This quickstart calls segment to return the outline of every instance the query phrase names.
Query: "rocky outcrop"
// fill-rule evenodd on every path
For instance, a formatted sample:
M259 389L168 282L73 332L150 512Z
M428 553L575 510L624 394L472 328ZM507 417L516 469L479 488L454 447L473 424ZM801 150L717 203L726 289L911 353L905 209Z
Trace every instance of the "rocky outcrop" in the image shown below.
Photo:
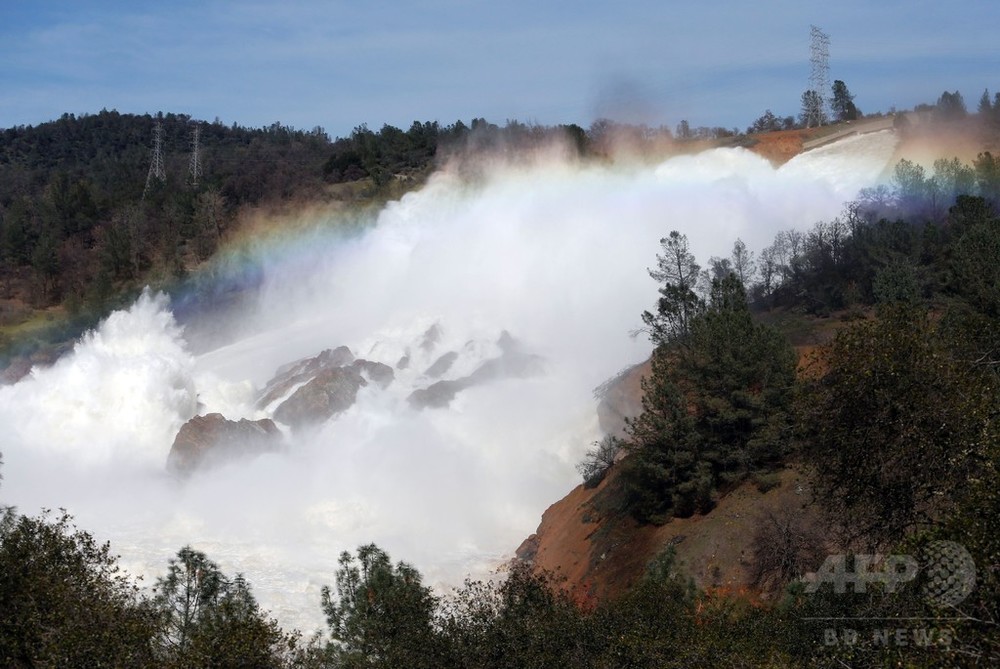
M199 468L212 465L229 459L249 457L280 450L283 436L271 419L253 421L245 419L230 421L217 412L203 416L196 416L183 425L175 438L167 459L167 470L180 474L189 474Z
M358 391L370 381L383 389L394 380L394 373L391 367L382 363L354 358L348 347L339 347L331 350L327 349L315 357L297 361L279 369L275 377L267 384L258 401L258 407L265 408L276 402L280 401L273 414L275 419L295 429L307 428L321 423L354 405Z
M449 405L458 392L474 383L468 376L461 379L438 381L425 388L414 390L407 399L411 406L418 409L431 408L443 408Z
M408 398L410 405L418 409L447 407L459 392L472 386L503 378L526 378L541 373L545 362L540 356L524 352L516 340L504 331L497 342L502 355L485 361L470 374L453 379L440 380L424 388L419 388L413 391ZM424 374L430 378L436 378L448 371L459 356L454 351L440 356Z
M390 366L383 363L360 359L353 362L351 366L357 369L370 381L374 383L381 389L387 388L395 378L393 370Z
M430 378L439 378L449 370L459 356L458 352L451 351L440 356L423 374Z
M642 380L651 374L651 361L647 361L627 368L597 389L596 394L599 399L597 410L599 425L605 434L621 438L626 436L625 429L627 420L638 417L642 412L642 399L643 395Z
M279 367L274 376L267 384L258 399L258 408L265 408L275 401L287 395L296 385L300 385L309 381L325 370L351 364L356 358L347 346L341 346L334 349L326 349L316 356L295 361Z

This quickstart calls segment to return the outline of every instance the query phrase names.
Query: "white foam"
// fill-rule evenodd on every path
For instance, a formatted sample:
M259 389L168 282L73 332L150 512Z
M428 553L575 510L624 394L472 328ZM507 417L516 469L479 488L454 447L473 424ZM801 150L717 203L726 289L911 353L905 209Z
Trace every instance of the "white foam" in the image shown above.
M268 259L258 309L246 319L254 334L193 359L163 299L144 295L130 310L115 314L57 365L0 392L0 416L7 428L2 500L34 513L41 506L69 508L98 537L110 539L128 567L155 577L182 545L190 543L231 571L245 571L261 601L289 625L320 626L319 587L332 581L339 552L373 541L422 570L430 582L458 584L466 573L508 555L535 528L544 509L579 481L573 466L598 435L591 389L624 367L647 356L649 343L628 336L656 300L656 285L647 275L663 238L674 228L686 233L702 263L711 255L728 255L737 235L758 251L780 230L834 217L859 187L871 185L893 152L892 134L853 139L801 156L779 170L745 150L719 150L671 160L653 168L580 167L557 162L494 171L474 187L441 173L422 190L384 208L370 232L347 242L317 233L307 257ZM339 345L348 345L356 354L393 365L408 350L412 363L384 394L365 388L355 406L308 438L293 438L288 451L209 470L179 484L161 472L176 429L195 411L221 411L230 418L264 416L253 404L253 393L279 365ZM443 352L461 353L445 379L469 373L499 351L495 340L504 329L545 360L545 375L497 381L460 392L449 410L414 411L405 400L410 391L428 382L421 374ZM423 332L438 322L443 338L431 352L418 348Z

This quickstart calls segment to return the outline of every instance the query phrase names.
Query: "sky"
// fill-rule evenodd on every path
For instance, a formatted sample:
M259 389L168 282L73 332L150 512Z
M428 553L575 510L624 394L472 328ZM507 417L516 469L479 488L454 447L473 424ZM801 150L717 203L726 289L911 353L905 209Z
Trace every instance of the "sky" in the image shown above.
M492 0L431 0L425 1L341 0L179 0L148 2L141 0L0 0L0 127L38 124L66 114L96 113L105 108L125 113L171 112L258 128L277 122L307 131L320 126L332 136L344 136L361 123L378 130L385 123L407 129L414 120L448 123L480 117L501 124L510 119L539 124L577 123L585 127L598 118L672 127L684 118L693 126L747 127L768 108L779 116L798 115L810 72L810 25L818 25L830 38L830 80L843 79L863 112L900 110L935 101L942 92L959 90L973 111L984 89L1000 90L1000 49L996 36L1000 6L995 0L941 0L737 1L623 0L619 2Z

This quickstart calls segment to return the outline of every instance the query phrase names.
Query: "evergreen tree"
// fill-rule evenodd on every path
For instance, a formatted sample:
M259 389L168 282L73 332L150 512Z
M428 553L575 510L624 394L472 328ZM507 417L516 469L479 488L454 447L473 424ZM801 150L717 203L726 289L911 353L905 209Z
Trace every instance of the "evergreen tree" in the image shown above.
M657 255L657 268L648 270L651 277L662 284L659 290L660 296L655 314L647 311L642 314L642 319L648 329L648 334L652 342L657 345L684 338L688 334L691 321L703 306L695 291L699 276L699 267L689 249L687 237L674 230L669 236L660 240L663 253Z
M835 80L832 87L832 107L838 121L852 121L857 119L861 114L853 102L854 97L849 91L845 83L841 80Z
M807 90L802 94L801 103L800 123L804 128L817 127L826 124L828 119L823 98L820 93L814 90Z
M335 666L361 668L430 667L439 659L444 650L432 624L437 600L429 588L423 585L418 571L406 563L392 564L387 553L373 544L359 547L356 557L347 552L342 553L336 575L336 594L328 586L322 589L322 605L333 640L328 649Z
M285 635L274 620L270 620L260 609L245 579L240 574L231 580L203 553L186 546L170 562L166 575L158 579L154 604L160 616L160 654L164 665L180 667L208 666L223 668L279 666L295 647L296 637Z
M642 520L660 521L669 514L682 516L712 508L716 487L733 482L749 472L771 468L782 461L790 441L788 414L795 375L795 354L775 330L753 321L741 281L733 273L713 281L708 306L691 320L688 338L658 347L653 355L651 376L644 381L643 413L628 424L630 455L624 460L622 477L629 509Z
M877 543L897 541L914 529L934 522L977 468L984 451L984 421L988 420L990 387L980 374L953 356L942 332L920 308L904 304L886 305L877 320L861 323L839 333L822 359L829 370L802 395L799 419L808 459L817 470L816 486L851 535Z
M988 89L985 89L978 103L977 112L985 119L991 117L993 109Z
M154 643L157 621L154 611L143 602L136 587L121 571L107 544L100 544L88 533L74 528L71 517L64 513L57 518L21 516L7 509L0 512L0 665L7 667L125 667L155 666Z

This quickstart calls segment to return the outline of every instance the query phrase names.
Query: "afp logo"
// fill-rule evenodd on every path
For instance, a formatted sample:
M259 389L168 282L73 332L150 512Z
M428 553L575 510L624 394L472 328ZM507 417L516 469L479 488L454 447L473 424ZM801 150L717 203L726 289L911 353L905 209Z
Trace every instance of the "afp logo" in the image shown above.
M847 555L829 555L818 571L806 575L803 580L806 584L805 593L816 593L824 583L830 583L837 594L845 593L849 584L855 593L864 593L871 582L881 584L885 591L892 593L901 585L912 582L920 576L920 588L925 601L936 607L953 607L964 601L973 591L976 581L976 568L972 557L962 545L951 541L935 541L928 544L917 557L906 555L855 555L850 570Z

